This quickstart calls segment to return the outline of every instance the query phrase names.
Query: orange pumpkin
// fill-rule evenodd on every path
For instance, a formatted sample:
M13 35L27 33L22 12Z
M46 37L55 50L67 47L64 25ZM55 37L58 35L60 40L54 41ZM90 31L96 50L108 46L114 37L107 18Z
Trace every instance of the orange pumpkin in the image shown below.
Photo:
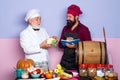
M52 73L48 72L49 73L45 73L45 77L48 79L52 78L53 77Z
M18 68L16 69L21 68L26 69L33 65L34 65L34 61L31 59L19 59L16 66Z

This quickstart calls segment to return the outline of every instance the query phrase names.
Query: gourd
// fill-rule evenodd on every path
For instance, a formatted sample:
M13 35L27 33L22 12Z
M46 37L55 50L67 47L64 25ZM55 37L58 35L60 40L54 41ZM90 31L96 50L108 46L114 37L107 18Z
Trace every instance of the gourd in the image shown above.
M54 38L48 38L47 40L47 44L51 44L52 45L56 44L57 40Z
M16 66L17 69L20 68L26 69L33 65L34 65L34 61L31 59L19 59Z

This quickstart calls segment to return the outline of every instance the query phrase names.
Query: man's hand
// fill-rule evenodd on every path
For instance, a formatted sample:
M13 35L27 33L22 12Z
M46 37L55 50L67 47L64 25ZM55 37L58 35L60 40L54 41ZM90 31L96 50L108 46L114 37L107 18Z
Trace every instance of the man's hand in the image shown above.
M66 46L69 48L76 48L76 44L73 43L73 44L66 43ZM66 41L67 40L73 40L73 37L67 37Z
M52 36L52 38L57 39L55 40L59 41L59 37L55 36Z
M47 48L51 47L51 44L47 44L47 40L43 41L40 45L40 48Z
M76 44L73 43L73 44L66 43L66 46L69 48L76 48Z

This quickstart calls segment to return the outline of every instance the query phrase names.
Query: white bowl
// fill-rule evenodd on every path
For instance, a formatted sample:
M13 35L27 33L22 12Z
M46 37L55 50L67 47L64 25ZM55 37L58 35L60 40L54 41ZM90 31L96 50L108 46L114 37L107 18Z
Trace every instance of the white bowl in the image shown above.
M74 77L78 76L78 73L76 72L72 72L73 76Z

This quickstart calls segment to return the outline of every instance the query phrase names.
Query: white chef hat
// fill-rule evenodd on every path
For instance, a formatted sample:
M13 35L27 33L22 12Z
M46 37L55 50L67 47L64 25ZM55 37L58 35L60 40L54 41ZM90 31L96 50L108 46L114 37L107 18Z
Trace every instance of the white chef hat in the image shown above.
M37 9L33 9L29 11L28 11L26 15L25 19L26 23L30 18L39 17L40 15L40 11Z

